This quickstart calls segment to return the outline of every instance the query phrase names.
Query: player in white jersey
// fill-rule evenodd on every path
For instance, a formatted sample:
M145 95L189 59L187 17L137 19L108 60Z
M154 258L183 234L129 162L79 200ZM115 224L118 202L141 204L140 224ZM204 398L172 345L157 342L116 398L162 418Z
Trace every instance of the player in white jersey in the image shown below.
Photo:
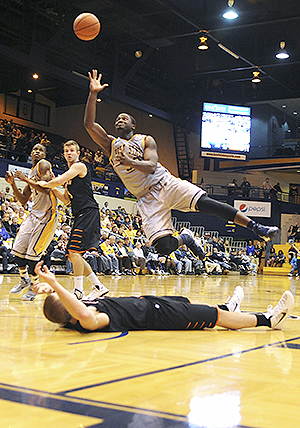
M57 224L57 201L53 191L48 189L44 189L35 183L39 180L50 181L53 176L51 165L46 159L46 148L41 144L36 144L33 148L31 154L33 166L27 178L22 171L15 171L14 175L8 171L5 178L12 187L14 195L23 206L32 195L33 205L30 213L26 219L21 225L13 245L12 252L18 265L20 274L20 282L10 290L10 293L20 293L24 288L29 287L28 291L22 296L22 300L34 300L36 293L33 292L29 271L32 275L33 282L38 278L34 274L34 268L36 264L40 259L52 240ZM26 183L23 192L20 192L15 182L15 177ZM29 268L28 272L27 264Z
M166 256L185 243L196 255L203 259L204 252L201 246L195 240L191 231L184 229L177 238L173 236L173 227L171 219L171 210L176 209L182 211L198 211L223 218L250 229L260 237L267 241L273 238L278 231L277 227L267 227L255 222L231 206L209 198L204 190L187 181L182 180L171 175L168 170L159 164L156 143L153 137L134 133L136 126L135 118L126 113L119 114L115 121L115 127L118 138L108 134L101 125L95 122L97 94L109 85L100 83L102 75L95 70L89 73L90 85L90 92L86 106L84 124L91 137L110 157L110 161L114 169L130 192L138 198L138 204L142 217L145 233L158 252Z

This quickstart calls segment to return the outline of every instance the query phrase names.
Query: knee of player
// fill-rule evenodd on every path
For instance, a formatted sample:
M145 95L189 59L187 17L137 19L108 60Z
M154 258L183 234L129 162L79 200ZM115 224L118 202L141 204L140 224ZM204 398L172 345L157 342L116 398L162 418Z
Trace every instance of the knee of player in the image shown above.
M167 256L168 255L178 248L178 240L174 237L172 235L168 235L157 239L153 244L153 245L157 252L161 255Z

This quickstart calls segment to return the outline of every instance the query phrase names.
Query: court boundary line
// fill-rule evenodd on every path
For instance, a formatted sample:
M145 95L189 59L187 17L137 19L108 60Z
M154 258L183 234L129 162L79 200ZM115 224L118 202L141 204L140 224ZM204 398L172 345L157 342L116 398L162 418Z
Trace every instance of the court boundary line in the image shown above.
M157 374L175 370L202 364L207 362L216 361L221 359L243 354L265 348L267 347L276 346L280 344L286 343L300 339L300 336L293 338L268 344L261 345L257 347L246 349L242 351L239 351L208 358L201 360L179 365L174 366L162 369L146 372L142 374L138 374L116 379L98 383L93 384L88 386L62 391L57 394L64 395L71 394L78 391L82 391L86 389L107 385L124 381Z

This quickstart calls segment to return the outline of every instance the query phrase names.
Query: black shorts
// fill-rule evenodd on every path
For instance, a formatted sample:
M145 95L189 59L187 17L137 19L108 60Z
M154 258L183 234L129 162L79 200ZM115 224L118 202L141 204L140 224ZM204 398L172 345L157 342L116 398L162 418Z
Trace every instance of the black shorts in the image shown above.
M188 299L180 296L157 297L151 296L145 296L144 298L148 300L151 304L151 309L150 324L148 325L148 329L155 330L198 330L206 328L212 328L215 326L218 319L218 312L217 308L206 305L198 304L191 304Z
M70 252L84 253L85 252L92 249L96 250L98 246L100 238L100 219L99 210L94 208L87 208L81 213L75 217L71 234L68 244L67 249L67 254Z

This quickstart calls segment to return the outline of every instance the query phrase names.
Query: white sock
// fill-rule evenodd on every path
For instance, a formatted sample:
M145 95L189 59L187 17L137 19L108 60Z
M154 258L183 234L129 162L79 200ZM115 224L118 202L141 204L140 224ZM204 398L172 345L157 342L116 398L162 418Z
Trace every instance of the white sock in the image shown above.
M83 291L83 278L85 277L81 276L74 276L74 288L78 290Z
M94 285L102 285L101 281L98 279L97 275L93 272L87 276L87 278L93 286Z

